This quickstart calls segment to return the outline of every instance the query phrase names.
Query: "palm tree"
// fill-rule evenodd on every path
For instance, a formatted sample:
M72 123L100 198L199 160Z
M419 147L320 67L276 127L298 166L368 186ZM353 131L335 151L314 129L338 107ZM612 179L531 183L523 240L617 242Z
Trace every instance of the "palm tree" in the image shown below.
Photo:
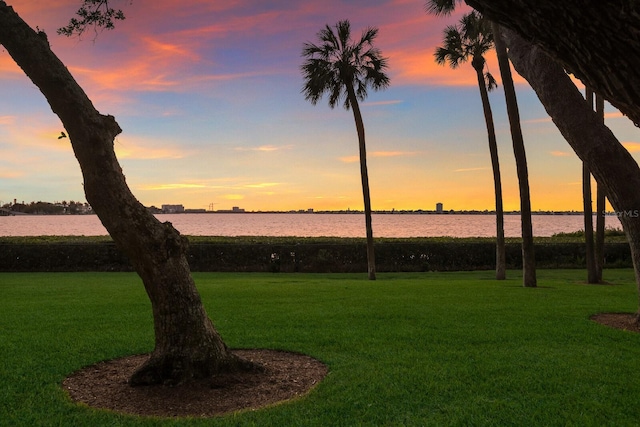
M605 220L606 198L603 184L597 183L596 198L597 198L596 205L596 225L595 248L595 266L598 283L602 283L603 279L604 252L605 234ZM596 112L601 122L604 123L604 100L602 96L597 93L595 97L596 103Z
M585 253L587 272L587 283L592 284L599 282L597 275L595 255L592 202L591 174L587 164L583 161L582 174L583 208L585 239ZM594 94L591 88L587 86L585 91L586 101L592 111L594 107Z
M537 287L535 264L535 251L533 237L530 194L527 163L516 95L507 50L502 38L500 25L492 22L492 31L503 85L517 171L519 186L520 197L523 273L523 287ZM428 13L439 15L450 14L461 0L426 0L425 7Z
M361 175L364 203L367 243L368 278L375 281L375 261L371 214L371 207L367 168L364 126L358 102L366 99L368 87L378 90L386 88L389 84L389 77L383 72L387 67L387 58L382 57L380 51L372 45L378 33L378 28L370 27L364 30L360 39L355 42L351 40L350 21L344 20L337 23L335 29L328 25L317 34L320 44L304 43L302 54L306 59L301 68L305 81L303 92L305 98L315 106L326 92L329 96L329 107L334 108L342 99L344 108L353 111L358 137Z
M454 69L471 58L471 64L476 72L483 108L487 131L494 181L496 212L496 279L501 280L506 278L506 263L504 229L504 219L500 170L496 137L491 107L487 92L496 87L496 81L490 73L484 73L485 63L484 54L493 48L493 40L488 21L484 20L478 13L473 12L464 16L458 26L448 26L444 32L444 46L436 49L435 56L436 62L441 65L448 63Z
M537 283L535 261L530 194L527 163L523 137L520 122L519 110L506 46L502 39L500 26L492 21L492 27L501 76L503 84L510 127L519 185L520 199L522 247L523 273L523 287L536 287Z

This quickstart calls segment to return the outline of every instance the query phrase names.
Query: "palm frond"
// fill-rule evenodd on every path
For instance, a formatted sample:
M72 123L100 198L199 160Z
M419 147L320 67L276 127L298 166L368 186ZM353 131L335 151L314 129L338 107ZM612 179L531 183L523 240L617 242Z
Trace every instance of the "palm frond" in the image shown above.
M484 76L488 92L489 91L491 91L497 88L498 86L497 82L493 76L490 72L486 72Z
M455 9L455 7L463 0L426 0L425 5L425 9L427 13L432 14L437 16L444 15L450 15Z
M484 65L484 54L493 47L493 39L488 22L482 15L474 11L463 16L457 25L451 25L446 27L443 33L443 46L437 48L434 54L435 59L438 64L443 65L448 62L452 69L457 67L462 63L466 62L472 57L474 67Z
M302 55L306 59L301 68L303 76L305 82L302 91L306 99L315 105L324 95L328 95L329 106L333 108L341 102L346 109L350 109L350 102L347 95L347 87L353 88L357 99L362 100L366 98L369 87L378 90L386 88L391 81L385 73L389 62L373 44L379 30L374 27L369 27L364 30L359 40L354 43L351 39L349 20L340 21L333 27L327 26L316 34L321 43L317 44L308 42L303 44Z

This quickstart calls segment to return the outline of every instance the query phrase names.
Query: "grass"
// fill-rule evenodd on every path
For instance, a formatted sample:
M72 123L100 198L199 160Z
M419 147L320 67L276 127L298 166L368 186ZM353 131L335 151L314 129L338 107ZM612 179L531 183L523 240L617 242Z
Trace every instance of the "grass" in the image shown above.
M595 324L587 318L597 312L634 312L638 301L632 270L605 270L605 277L613 286L583 285L585 272L574 270L541 270L538 289L522 289L520 272L510 271L508 281L493 281L491 272L419 273L380 274L379 281L369 282L361 275L199 273L194 275L207 309L229 346L237 348L274 348L307 353L329 364L330 375L307 397L266 409L211 419L163 420L122 415L72 404L59 385L74 370L98 361L152 350L153 340L150 306L137 275L126 273L2 273L0 281L0 426L366 426L527 425L632 426L640 422L640 335Z

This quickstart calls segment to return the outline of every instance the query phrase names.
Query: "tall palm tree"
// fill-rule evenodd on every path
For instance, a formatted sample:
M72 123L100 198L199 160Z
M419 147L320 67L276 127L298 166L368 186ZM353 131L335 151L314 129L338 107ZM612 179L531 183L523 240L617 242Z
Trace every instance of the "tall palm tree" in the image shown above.
M378 33L378 28L370 27L364 30L359 40L352 41L350 23L347 19L337 23L335 29L327 25L317 34L320 44L304 43L302 55L306 59L301 68L305 81L303 92L305 98L315 106L326 92L329 96L329 105L332 109L342 101L345 109L353 111L359 144L360 166L364 203L367 243L368 276L372 281L376 278L371 212L371 206L366 158L365 134L363 121L358 101L366 99L368 87L378 90L386 88L389 84L389 78L384 71L387 67L387 58L382 57L381 52L372 44Z
M500 25L492 21L492 29L501 77L503 84L515 159L519 184L520 200L522 244L523 274L523 287L537 287L535 264L535 251L533 237L530 194L527 163L523 137L520 122L520 118L516 95L508 56L505 44L502 40ZM439 15L449 15L462 0L426 0L425 7L428 13Z
M591 178L591 174L587 164L583 161L582 174L583 208L585 240L585 255L587 271L587 283L592 284L599 282L597 275L595 254L593 222L592 199ZM592 89L587 86L585 89L586 102L592 111L594 107L594 94Z
M596 225L595 248L595 258L596 274L598 283L602 283L603 279L604 252L605 234L605 220L606 198L603 184L597 183L596 198L597 198L596 205ZM602 96L597 93L595 97L596 103L596 112L601 122L604 123L604 100Z
M519 186L521 219L522 250L523 270L523 287L537 287L535 252L533 236L531 205L527 163L523 137L520 122L519 110L506 46L502 39L500 26L492 21L493 36L498 59L501 77L503 84L515 159Z
M487 131L494 181L496 213L496 279L501 280L506 278L506 263L504 229L504 219L500 170L496 137L491 106L489 101L488 92L496 87L496 81L490 73L484 73L485 61L484 54L493 48L493 40L488 21L484 20L478 13L473 12L464 16L458 25L447 27L444 32L444 46L436 49L435 56L436 62L441 65L448 63L454 69L471 58L471 64L476 74L482 102Z

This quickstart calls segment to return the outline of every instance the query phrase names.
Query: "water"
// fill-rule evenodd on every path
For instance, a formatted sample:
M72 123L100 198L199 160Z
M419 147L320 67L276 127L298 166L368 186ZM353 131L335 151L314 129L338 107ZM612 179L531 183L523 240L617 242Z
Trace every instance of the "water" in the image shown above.
M299 214L277 213L217 213L213 214L165 214L156 216L161 222L170 221L182 234L206 236L288 236L311 237L329 236L336 237L365 237L364 214ZM441 236L464 237L495 237L495 215L474 215L452 214L441 215L415 214L373 214L373 225L374 237L434 237ZM0 236L82 235L87 236L108 235L96 215L72 215L30 216L0 216ZM584 229L582 215L532 215L534 236L546 237L561 232L571 232ZM520 237L520 215L505 215L505 237ZM607 216L607 227L622 228L616 217Z

